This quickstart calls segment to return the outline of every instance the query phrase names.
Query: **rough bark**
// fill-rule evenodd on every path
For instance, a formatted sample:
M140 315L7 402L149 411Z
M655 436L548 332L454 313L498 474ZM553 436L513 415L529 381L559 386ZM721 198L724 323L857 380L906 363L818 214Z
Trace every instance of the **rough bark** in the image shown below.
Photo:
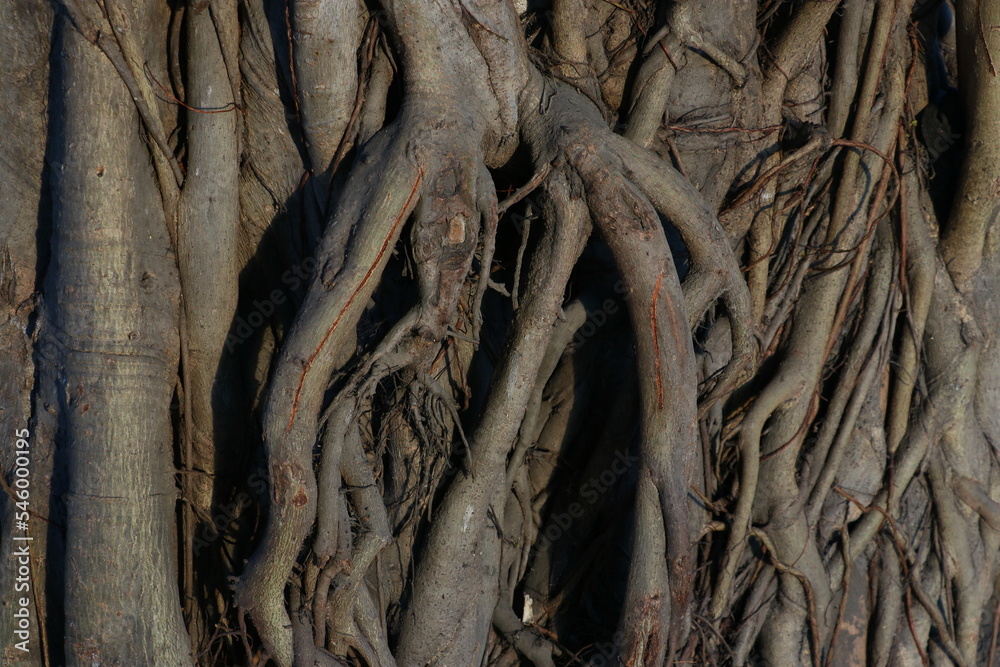
M221 0L158 4L61 0L51 6L15 0L0 8L5 45L0 166L0 415L3 479L0 579L5 642L27 616L31 642L3 645L4 664L400 665L991 664L996 661L1000 586L1000 401L998 208L997 8L989 3L874 0L799 3L416 0ZM31 477L31 513L18 499L19 477ZM31 599L7 601L25 571ZM22 537L32 537L30 559L13 559Z
M39 407L56 412L59 422L56 438L58 475L64 484L52 492L65 509L64 638L65 664L193 664L176 589L176 537L173 512L178 495L172 474L172 432L170 408L178 361L178 276L148 151L139 133L139 116L118 73L101 51L65 19L56 23L56 44L63 55L52 74L60 97L51 101L49 160L52 177L52 217L51 260L46 276L39 325L39 363L59 370L39 387Z

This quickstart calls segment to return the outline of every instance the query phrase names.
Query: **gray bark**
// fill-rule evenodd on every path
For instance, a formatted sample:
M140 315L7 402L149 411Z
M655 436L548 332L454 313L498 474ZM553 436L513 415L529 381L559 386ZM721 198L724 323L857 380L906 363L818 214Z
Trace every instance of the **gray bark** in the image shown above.
M990 664L998 652L1000 517L997 204L997 8L888 0L792 3L416 0L212 0L157 5L61 0L52 7L16 0L0 8L5 46L0 121L0 439L0 578L4 642L27 616L31 646L3 645L3 664L334 665L805 664ZM15 488L30 474L30 514ZM7 600L27 576L31 599ZM23 536L32 537L30 558L16 558Z
M60 370L49 385L40 387L42 398L59 417L56 444L66 487L55 491L65 504L64 647L66 664L193 664L176 589L176 535L172 529L177 493L172 474L172 431L169 408L178 360L178 276L147 147L139 134L138 114L126 87L106 57L66 20L56 24L61 58L54 76L61 98L52 102L49 162L52 175L52 260L47 274L39 328L41 361Z

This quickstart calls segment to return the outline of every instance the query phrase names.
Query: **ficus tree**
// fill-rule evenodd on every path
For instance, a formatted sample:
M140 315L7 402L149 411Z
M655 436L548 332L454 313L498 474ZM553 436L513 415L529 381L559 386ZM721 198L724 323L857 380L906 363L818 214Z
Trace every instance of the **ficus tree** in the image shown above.
M1000 4L989 0L702 1L511 0L10 0L0 5L3 40L0 159L0 431L4 446L0 575L4 665L393 665L996 664L1000 576L1000 227Z

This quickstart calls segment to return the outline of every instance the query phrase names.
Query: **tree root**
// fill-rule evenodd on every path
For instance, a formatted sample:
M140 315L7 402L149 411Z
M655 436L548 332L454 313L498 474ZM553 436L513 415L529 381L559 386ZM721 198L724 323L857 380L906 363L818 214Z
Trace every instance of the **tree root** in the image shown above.
M687 512L687 496L692 468L696 388L678 381L696 376L689 327L724 289L733 320L735 357L723 379L728 384L752 355L747 293L719 223L692 188L674 172L657 168L630 144L614 140L590 105L579 94L560 83L538 81L536 85L547 87L548 109L534 117L526 115L524 132L538 163L546 162L579 181L590 210L624 277L636 339L643 415L640 477L637 490L636 541L627 593L621 647L626 662L661 661L686 643L692 591L690 533ZM655 204L675 222L690 247L694 267L682 292ZM652 203L642 191L643 184L652 197Z
M413 327L396 338L411 343L402 363L415 359L443 336L469 266L477 235L476 193L463 186L475 161L456 160L451 152L439 159L433 135L419 131L415 137L400 129L388 131L370 144L359 162L368 166L347 184L352 197L343 203L331 223L319 255L321 270L315 277L276 367L264 416L265 442L268 452L272 498L271 512L262 547L252 558L236 586L237 602L251 615L269 651L282 666L291 664L292 651L286 613L280 603L287 573L315 518L317 489L311 461L312 446L316 439L323 396L330 375L352 351L354 328L409 214L415 212L414 243L420 274L420 284L426 306L412 319ZM382 159L397 166L371 183ZM439 130L452 137L450 125L442 124ZM350 238L345 240L345 230L354 229ZM403 117L400 128L412 125Z

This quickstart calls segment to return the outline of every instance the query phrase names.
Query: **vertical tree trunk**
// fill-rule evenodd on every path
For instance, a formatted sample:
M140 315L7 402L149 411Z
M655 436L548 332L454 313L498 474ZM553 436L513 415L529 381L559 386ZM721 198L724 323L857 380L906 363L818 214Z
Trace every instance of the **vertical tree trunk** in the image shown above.
M39 328L43 362L60 370L50 385L39 388L59 419L56 441L66 486L55 491L65 504L65 664L193 664L178 599L174 511L178 493L172 477L172 423L170 409L178 363L178 277L161 202L135 106L124 83L104 54L66 20L58 21L56 47L61 55L53 74L56 96L51 102L49 163L52 171L52 252Z

